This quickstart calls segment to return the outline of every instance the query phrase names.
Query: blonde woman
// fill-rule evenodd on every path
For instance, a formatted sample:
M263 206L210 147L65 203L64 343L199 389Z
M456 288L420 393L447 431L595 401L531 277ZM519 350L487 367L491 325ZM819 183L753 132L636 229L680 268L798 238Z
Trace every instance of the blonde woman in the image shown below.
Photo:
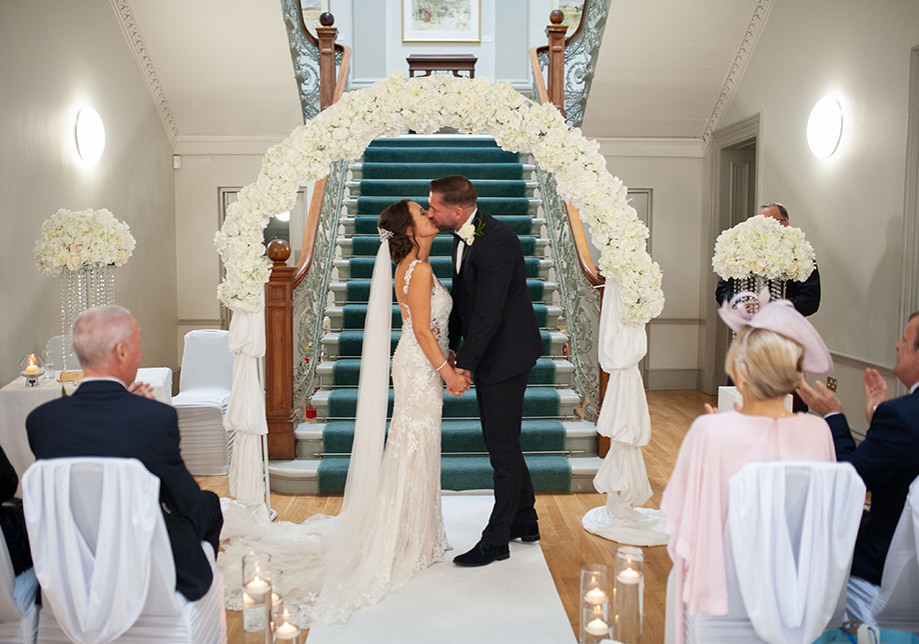
M812 373L827 373L832 370L832 361L826 346L813 326L786 300L768 302L768 293L763 291L759 312L753 315L732 306L749 293L739 294L719 310L720 317L737 333L727 353L725 367L742 396L742 408L726 413L708 413L695 420L684 438L674 470L664 492L661 507L667 518L668 551L674 563L675 586L691 616L700 612L723 616L728 610L723 535L727 515L729 480L747 463L762 461L836 461L832 437L826 421L816 415L794 414L784 407L784 398L802 384L805 370ZM682 634L682 626L674 628L676 634ZM682 611L677 611L676 619L681 622Z

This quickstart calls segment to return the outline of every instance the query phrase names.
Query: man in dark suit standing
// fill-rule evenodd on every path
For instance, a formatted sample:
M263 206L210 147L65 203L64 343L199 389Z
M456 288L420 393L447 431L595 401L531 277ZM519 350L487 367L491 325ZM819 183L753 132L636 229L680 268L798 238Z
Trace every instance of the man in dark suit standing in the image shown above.
M888 550L912 481L919 475L919 361L919 311L911 314L902 336L896 345L897 357L894 374L910 390L909 394L888 401L887 384L875 369L866 369L864 375L866 398L865 412L869 425L865 440L856 446L838 398L821 383L816 383L816 389L804 383L799 391L812 410L825 416L833 435L837 460L852 463L871 493L871 507L862 520L855 546L852 574L879 586Z
M217 554L223 520L218 497L214 493L200 489L181 459L176 411L170 406L153 400L150 386L134 381L141 358L139 326L128 310L116 305L90 308L77 318L73 331L73 345L84 371L84 380L73 394L41 405L29 414L26 424L30 446L37 459L47 459L79 456L136 458L160 480L160 498L166 527L173 553L176 573L176 589L191 602L204 597L212 582L212 570L200 542L209 541Z
M469 180L459 174L431 181L428 216L443 230L453 230L456 236L453 247L453 306L450 319L450 347L457 371L474 383L484 437L494 472L495 505L479 542L468 552L453 558L459 566L480 566L509 557L508 541L516 538L535 542L539 537L534 491L520 444L524 397L529 372L542 352L542 343L527 286L522 247L515 233L505 224L477 209L477 191Z

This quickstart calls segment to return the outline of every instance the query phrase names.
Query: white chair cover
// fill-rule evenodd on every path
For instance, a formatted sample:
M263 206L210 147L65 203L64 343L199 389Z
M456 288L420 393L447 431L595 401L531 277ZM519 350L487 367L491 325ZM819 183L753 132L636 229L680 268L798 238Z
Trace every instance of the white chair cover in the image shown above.
M712 643L759 642L801 644L813 642L831 622L841 621L844 608L844 592L865 494L864 484L850 464L789 462L767 463L746 464L731 480L729 508L725 532L725 552L729 606L727 615L686 614L673 574L668 581L666 642L681 641L673 630L676 611L684 611L684 641Z
M159 504L159 480L134 459L98 458L39 459L23 476L24 506L36 574L41 585L44 603L39 623L39 641L103 644L109 642L225 642L225 620L222 604L222 580L211 557L215 578L206 597L191 604L175 591L175 571L169 542Z
M38 611L35 602L38 586L33 568L15 577L12 564L3 534L0 531L0 643L31 643L35 641Z
M919 633L919 477L912 482L903 510L892 539L883 570L880 588L861 578L850 577L848 588L847 611L850 618L889 629Z
M230 391L233 375L233 355L229 349L229 331L204 329L192 331L186 334L180 378L180 393L171 401L177 411L181 440L180 447L183 460L191 473L198 475L222 475L228 472L232 442L235 432L225 429L224 418L230 398Z

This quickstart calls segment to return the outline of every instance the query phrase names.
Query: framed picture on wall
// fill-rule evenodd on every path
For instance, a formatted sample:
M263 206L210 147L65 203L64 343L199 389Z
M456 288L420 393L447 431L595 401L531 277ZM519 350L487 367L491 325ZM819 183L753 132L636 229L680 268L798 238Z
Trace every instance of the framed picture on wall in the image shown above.
M480 0L402 0L403 42L480 42Z

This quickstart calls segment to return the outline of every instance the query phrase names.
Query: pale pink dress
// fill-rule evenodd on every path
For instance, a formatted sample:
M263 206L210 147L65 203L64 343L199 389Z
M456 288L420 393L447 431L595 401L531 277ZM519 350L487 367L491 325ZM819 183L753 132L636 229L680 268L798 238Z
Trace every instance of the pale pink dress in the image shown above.
M781 419L746 415L733 411L700 416L693 422L682 443L674 470L663 493L661 509L666 514L666 530L670 538L668 548L677 578L677 588L682 588L682 599L690 615L701 612L723 616L728 610L723 533L727 519L729 481L746 463L766 461L836 461L830 429L824 419L814 415L803 414Z

